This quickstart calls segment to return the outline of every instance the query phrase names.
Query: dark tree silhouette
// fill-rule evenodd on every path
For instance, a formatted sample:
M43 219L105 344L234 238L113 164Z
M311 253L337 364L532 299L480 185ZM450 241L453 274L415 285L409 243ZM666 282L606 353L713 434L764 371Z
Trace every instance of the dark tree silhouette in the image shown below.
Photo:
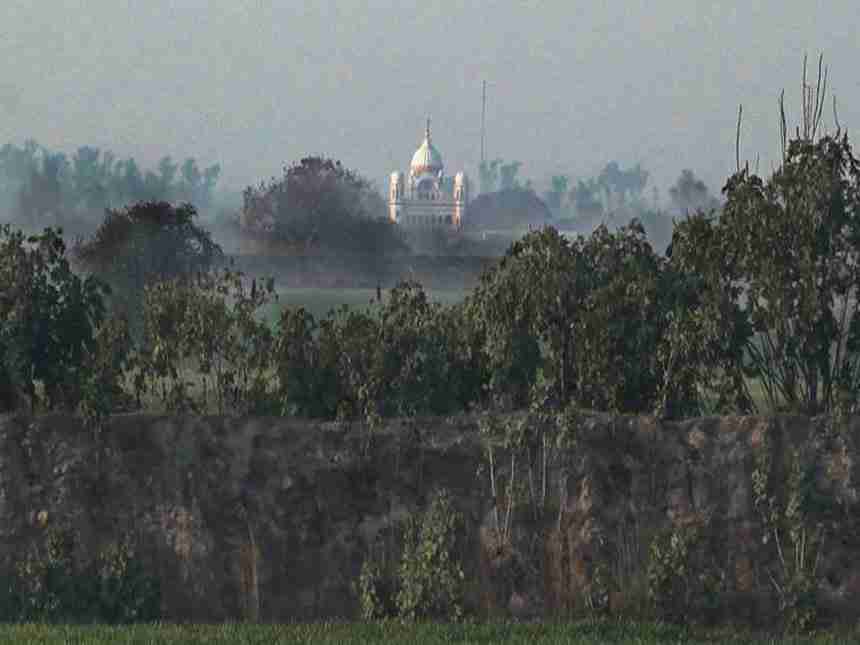
M83 268L101 275L112 288L112 302L128 314L136 313L145 286L207 270L224 255L221 247L212 240L210 233L195 224L196 208L188 202L175 207L167 202L141 202L123 209L108 210L105 219L89 241L79 240L74 249L75 258Z
M401 250L406 248L395 228L386 218L386 207L382 198L363 177L334 160L320 157L307 157L285 169L282 179L246 189L243 194L244 201L241 216L243 228L290 244L321 247L329 250L378 253Z

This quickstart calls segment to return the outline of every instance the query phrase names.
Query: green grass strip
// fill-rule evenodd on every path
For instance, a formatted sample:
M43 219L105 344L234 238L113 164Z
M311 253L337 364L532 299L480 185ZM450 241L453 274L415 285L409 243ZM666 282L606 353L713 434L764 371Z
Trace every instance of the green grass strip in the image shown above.
M577 645L615 643L655 644L690 643L793 643L828 644L860 642L860 633L855 633L854 638L827 634L811 638L755 638L732 633L725 630L695 637L685 629L668 625L624 622L534 623L509 623L504 622L451 624L441 623L403 624L395 621L372 623L333 622L300 624L256 625L233 623L205 625L149 624L126 626L101 626L25 624L0 625L0 642L19 645L54 644L72 645L81 644L201 644L259 645L275 643L339 644L348 645L383 643L472 644L519 643L531 645L546 644L573 644Z

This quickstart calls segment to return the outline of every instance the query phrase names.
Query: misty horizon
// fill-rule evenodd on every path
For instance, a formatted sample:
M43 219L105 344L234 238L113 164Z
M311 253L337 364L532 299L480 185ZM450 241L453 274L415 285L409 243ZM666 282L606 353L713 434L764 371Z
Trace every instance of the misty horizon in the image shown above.
M0 80L0 141L21 145L26 138L68 155L84 144L107 149L151 167L163 156L196 157L202 165L221 164L220 187L234 192L281 174L282 167L308 155L331 156L368 178L383 192L388 173L405 168L422 138L426 116L432 117L434 142L450 172L463 168L475 182L480 154L481 83L487 81L486 157L523 162L520 176L543 189L553 173L588 178L614 159L624 168L640 163L651 175L647 191L656 185L662 197L684 168L692 169L716 195L735 166L735 133L738 103L744 106L740 156L768 172L779 155L777 96L785 88L789 125L798 123L803 55L809 54L809 77L814 82L819 52L829 70L828 94L837 95L840 123L851 137L860 121L860 81L850 73L860 51L854 37L856 12L847 1L795 8L768 1L755 10L700 3L618 4L610 7L485 4L449 9L382 2L276 7L271 3L154 2L128 8L99 0L80 8L14 2L0 45L7 68ZM823 125L834 127L829 95Z

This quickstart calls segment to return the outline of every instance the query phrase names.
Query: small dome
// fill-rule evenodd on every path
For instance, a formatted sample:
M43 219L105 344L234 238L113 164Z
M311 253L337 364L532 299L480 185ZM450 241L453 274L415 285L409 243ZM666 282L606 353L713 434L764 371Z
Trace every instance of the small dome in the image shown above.
M412 160L410 169L412 176L417 176L428 173L435 175L443 170L442 157L436 148L432 145L430 135L430 123L428 118L424 141L414 154Z

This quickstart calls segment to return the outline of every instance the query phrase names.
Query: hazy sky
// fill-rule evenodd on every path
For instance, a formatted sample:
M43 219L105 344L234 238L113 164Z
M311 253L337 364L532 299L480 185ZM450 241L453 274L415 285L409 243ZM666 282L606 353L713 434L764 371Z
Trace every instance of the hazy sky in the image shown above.
M522 174L540 181L557 172L589 177L613 158L625 168L641 160L662 192L688 166L717 191L735 163L735 131L738 103L745 105L741 153L752 160L760 153L764 172L778 153L777 96L785 87L790 121L798 122L802 57L808 51L812 69L823 51L838 102L840 121L852 136L860 131L860 9L856 0L723 2L687 0L612 1L466 2L235 0L0 0L0 142L22 143L26 137L68 153L84 143L109 148L148 166L164 155L195 156L202 164L222 163L222 184L236 188L279 174L283 165L310 153L332 155L379 183L392 170L405 169L422 136L426 114L433 119L434 140L451 174L463 167L475 178L480 152L481 80L488 79L487 155L523 161ZM828 104L824 122L834 121Z

